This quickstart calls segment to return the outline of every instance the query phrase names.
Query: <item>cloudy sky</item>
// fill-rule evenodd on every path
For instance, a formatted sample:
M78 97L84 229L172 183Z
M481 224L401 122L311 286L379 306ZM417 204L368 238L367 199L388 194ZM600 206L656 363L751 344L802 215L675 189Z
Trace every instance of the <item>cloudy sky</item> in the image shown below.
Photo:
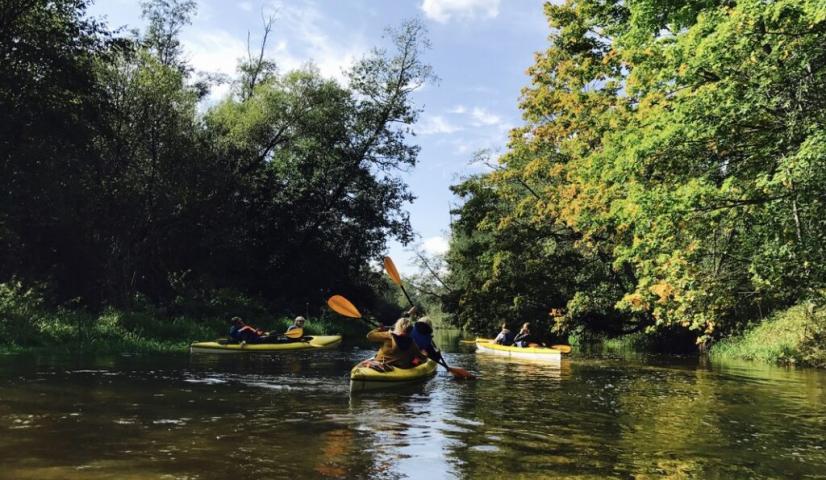
M482 149L502 151L510 128L521 123L517 105L520 89L527 84L526 68L532 64L534 53L547 47L548 28L538 0L293 0L199 0L197 18L181 34L189 60L196 70L234 75L237 60L245 55L248 31L254 44L262 29L262 16L274 13L276 18L267 53L285 71L313 62L324 75L340 79L345 68L373 47L383 45L383 27L399 25L403 20L415 17L423 19L429 30L432 47L425 57L441 81L426 86L416 94L415 102L423 111L413 141L421 146L419 163L413 171L403 175L418 199L409 208L413 227L419 237L418 243L429 252L441 253L446 249L451 207L458 203L448 189L464 176L480 171L485 167L472 164L473 153ZM92 16L105 17L111 27L142 28L139 2L135 0L98 0L89 11ZM411 272L410 253L402 245L391 243L390 253L402 271ZM226 94L226 87L212 91L212 101Z

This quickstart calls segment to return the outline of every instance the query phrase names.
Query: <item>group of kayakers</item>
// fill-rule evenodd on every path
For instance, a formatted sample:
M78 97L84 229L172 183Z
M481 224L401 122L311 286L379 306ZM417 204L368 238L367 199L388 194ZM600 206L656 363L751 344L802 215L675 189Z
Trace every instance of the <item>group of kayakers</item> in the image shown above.
M370 331L367 335L367 340L382 344L371 363L371 367L378 369L395 367L402 368L413 368L431 359L438 362L442 355L433 342L433 328L431 322L427 316L416 319L416 310L414 306L395 322L392 328L382 325ZM231 341L242 344L282 343L302 341L305 318L301 316L295 318L292 325L282 334L266 332L246 323L238 316L232 318L229 334ZM501 326L501 330L493 341L501 345L523 347L535 346L542 343L530 332L530 323L526 322L515 335L504 322Z
M531 333L530 328L530 323L526 322L522 326L519 332L515 336L513 333L508 327L507 323L502 323L500 331L494 340L494 343L506 346L514 346L527 348L533 345L542 345L542 342Z

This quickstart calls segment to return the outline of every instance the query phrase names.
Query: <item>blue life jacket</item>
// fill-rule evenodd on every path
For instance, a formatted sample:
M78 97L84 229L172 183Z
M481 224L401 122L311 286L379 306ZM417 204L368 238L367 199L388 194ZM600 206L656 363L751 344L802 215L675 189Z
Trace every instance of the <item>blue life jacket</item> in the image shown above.
M423 322L416 322L413 327L412 333L411 335L416 344L421 350L425 350L432 346L433 342L432 337L433 328Z

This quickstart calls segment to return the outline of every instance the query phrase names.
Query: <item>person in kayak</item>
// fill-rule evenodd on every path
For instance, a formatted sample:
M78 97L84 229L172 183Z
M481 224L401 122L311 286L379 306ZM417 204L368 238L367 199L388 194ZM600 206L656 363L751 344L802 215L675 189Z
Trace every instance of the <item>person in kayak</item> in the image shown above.
M303 330L305 323L306 319L302 316L297 316L294 320L293 324L285 331L288 332L299 329Z
M426 315L415 322L413 326L411 335L418 348L430 358L438 362L441 357L441 353L436 347L433 341L433 328L430 320Z
M494 340L494 343L501 345L508 346L512 345L514 342L514 335L509 329L506 323L502 323L501 330Z
M374 359L376 362L400 368L411 368L421 364L427 360L418 348L411 335L412 327L410 320L404 317L397 320L391 332L384 326L376 328L367 334L367 340L382 344Z
M297 316L294 320L293 324L288 327L283 337L287 342L301 341L303 337L304 328L305 322L305 318L302 316Z
M519 332L514 339L514 345L520 347L529 347L530 343L534 342L534 338L530 331L530 322L525 322Z
M236 316L237 317L232 317L229 335L231 339L239 343L261 343L265 335L263 331L245 323L241 318Z

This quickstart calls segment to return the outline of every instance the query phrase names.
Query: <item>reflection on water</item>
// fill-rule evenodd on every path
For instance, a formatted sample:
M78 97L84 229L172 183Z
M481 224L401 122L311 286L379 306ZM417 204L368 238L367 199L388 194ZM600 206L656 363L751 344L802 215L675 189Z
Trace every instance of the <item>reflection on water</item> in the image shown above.
M351 395L347 381L351 365L371 354L366 350L319 351L278 356L210 355L119 356L103 358L60 358L16 356L0 357L0 478L30 479L175 478L390 478L823 478L826 473L826 372L793 371L748 363L712 365L698 359L574 357L556 365L476 355L464 349L447 356L450 363L473 370L480 378L475 381L456 381L444 373L426 383ZM439 337L445 347L457 339Z

